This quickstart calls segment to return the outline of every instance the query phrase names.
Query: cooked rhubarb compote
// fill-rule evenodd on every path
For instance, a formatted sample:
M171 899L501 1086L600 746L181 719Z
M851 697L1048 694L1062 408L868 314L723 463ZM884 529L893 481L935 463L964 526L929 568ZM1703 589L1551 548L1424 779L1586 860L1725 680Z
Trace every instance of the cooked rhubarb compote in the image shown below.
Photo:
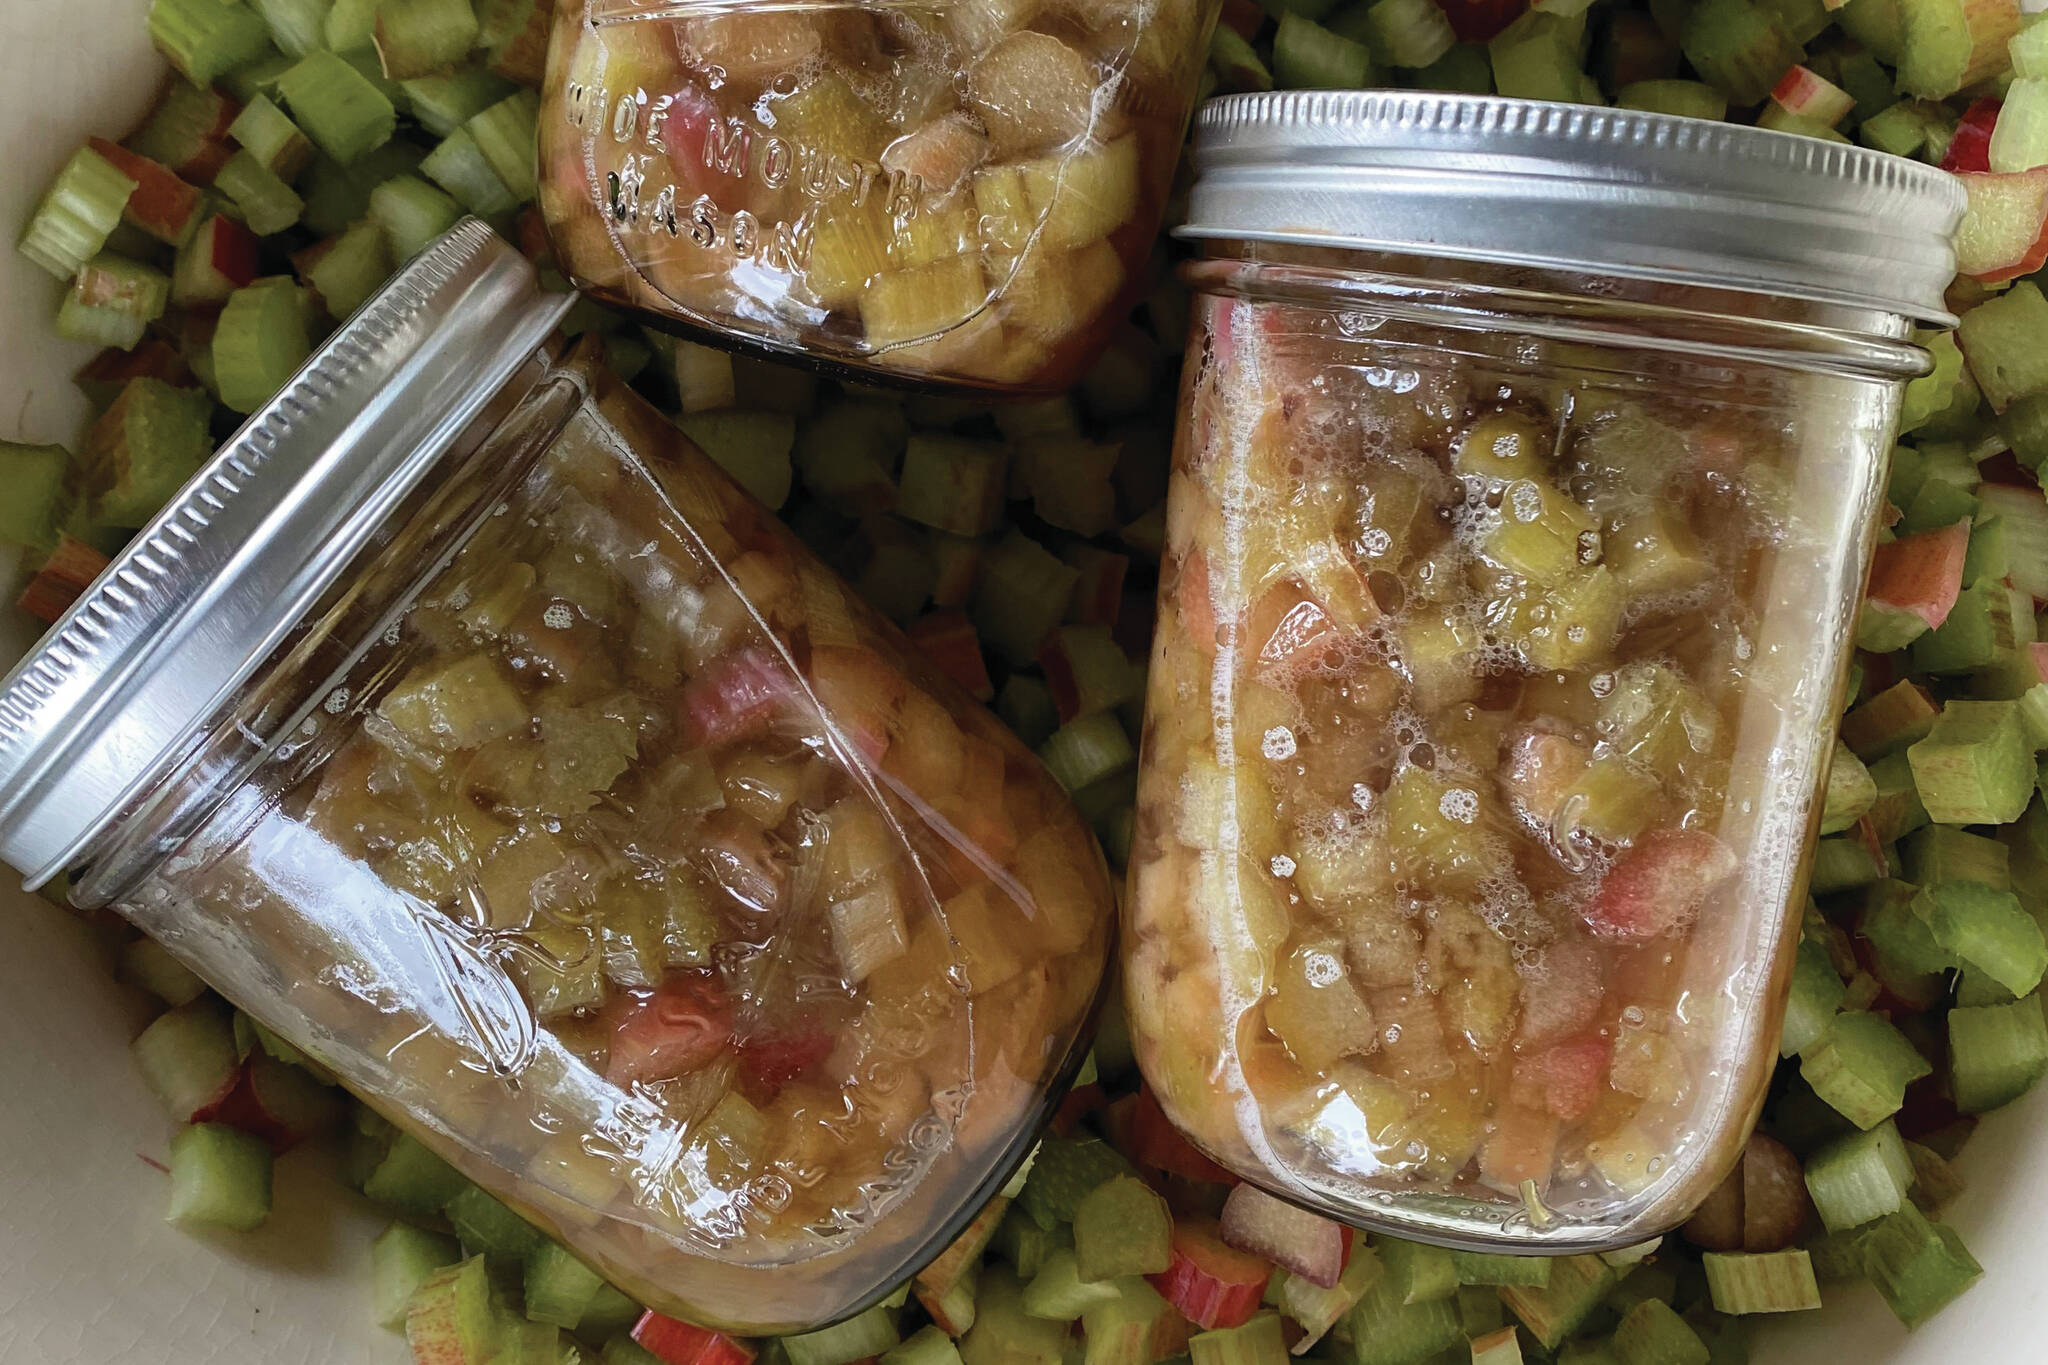
M169 877L178 894L302 957L281 963L304 1021L281 1020L456 1164L531 1213L638 1296L692 1320L755 1330L811 1326L856 1308L913 1272L1024 1154L1080 1049L1108 954L1114 903L1095 841L1046 771L995 719L915 660L900 637L672 427L600 368L583 370L596 392L354 673L360 682L328 697L271 793L246 791L241 815Z
M1756 1111L1804 880L1802 860L1835 712L1888 408L1838 381L1788 368L1538 340L1503 318L1463 331L1385 302L1341 303L1327 252L1288 266L1203 262L1172 480L1129 909L1129 998L1142 1061L1170 1115L1209 1153L1254 1181L1349 1216L1457 1238L1582 1247L1662 1231L1718 1178ZM1384 275L1382 300L1448 288Z
M838 0L802 5L717 3L713 0L566 0L558 7L541 135L541 202L561 265L585 291L716 339L738 340L817 363L995 390L1054 391L1076 379L1143 284L1218 0Z

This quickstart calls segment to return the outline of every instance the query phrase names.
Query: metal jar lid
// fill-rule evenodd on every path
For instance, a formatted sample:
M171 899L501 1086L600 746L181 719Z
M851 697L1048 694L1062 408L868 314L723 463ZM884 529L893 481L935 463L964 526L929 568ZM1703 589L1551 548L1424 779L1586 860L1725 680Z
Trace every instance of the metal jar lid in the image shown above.
M0 855L34 886L68 869L82 849L125 808L162 779L165 766L282 642L499 388L537 351L574 299L542 291L532 265L479 221L467 219L412 261L325 343L133 540L0 686Z
M1955 322L1942 301L1955 265L1952 237L1966 202L1959 181L1932 167L1866 149L1744 126L1627 110L1485 96L1331 91L1238 95L1211 100L1198 115L1192 156L1197 175L1182 236L1366 248L1785 296L1896 313L1943 325Z

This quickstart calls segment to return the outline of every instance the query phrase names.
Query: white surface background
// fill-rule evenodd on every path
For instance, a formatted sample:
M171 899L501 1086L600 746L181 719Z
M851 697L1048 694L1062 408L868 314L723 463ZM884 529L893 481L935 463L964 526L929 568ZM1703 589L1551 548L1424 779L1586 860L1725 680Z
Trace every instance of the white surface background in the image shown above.
M194 1238L162 1223L165 1180L140 1157L163 1157L169 1128L126 1060L125 1046L144 1011L107 973L103 943L67 915L9 885L0 887L0 1365L259 1365L398 1365L406 1356L401 1340L368 1322L367 1242L378 1224L309 1154L290 1155L278 1165L278 1217L258 1235ZM2048 1360L2043 1273L2048 1263L2048 1088L1986 1123L1964 1161L1969 1188L1950 1215L1988 1271L1983 1283L1910 1340L1870 1290L1837 1295L1829 1312L1769 1324L1760 1334L1757 1361L1772 1365L1822 1358L1878 1365ZM148 104L160 69L143 32L144 0L0 0L0 230L11 243L51 175L88 133L120 138ZM67 379L87 352L55 340L46 326L60 293L58 284L11 251L0 254L0 438L72 442L84 408ZM27 638L20 620L5 620L0 650Z

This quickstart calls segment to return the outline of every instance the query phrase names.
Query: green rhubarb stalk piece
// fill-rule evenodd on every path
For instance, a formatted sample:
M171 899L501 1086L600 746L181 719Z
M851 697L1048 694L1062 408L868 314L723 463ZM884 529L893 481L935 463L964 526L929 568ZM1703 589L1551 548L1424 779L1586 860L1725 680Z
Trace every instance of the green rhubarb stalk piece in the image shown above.
M1847 746L1837 740L1824 792L1822 821L1819 832L1824 835L1838 833L1853 826L1869 812L1876 802L1877 791L1868 769Z
M87 261L101 251L118 224L137 183L89 146L74 153L41 199L19 243L20 252L59 279L70 281Z
M1859 1011L1838 1015L1825 1039L1803 1056L1800 1073L1817 1095L1862 1130L1872 1128L1899 1110L1908 1083L1930 1073L1932 1068L1898 1029L1878 1015Z
M1951 826L1929 824L1913 833L1900 848L1906 877L1915 884L1926 885L1950 881L1974 881L2001 891L2013 889L2009 868L2011 849L1998 841Z
M1874 1225L1861 1241L1864 1270L1899 1320L1909 1327L1918 1326L1976 1282L1983 1272L1952 1227L1930 1221L1909 1204Z
M1957 701L1950 702L1927 735L1907 749L1917 790L1932 821L1945 824L2005 824L2017 819L2025 808L2036 783L2034 752L2016 703L2009 701Z
M2016 895L1975 882L1955 881L1923 887L1912 906L1914 914L1928 925L1937 944L1962 962L1984 973L2016 997L2032 993L2048 966L2048 943L2039 924L2023 910Z
M1164 1199L1141 1180L1131 1176L1119 1176L1100 1185L1083 1197L1075 1207L1073 1222L1077 1274L1083 1282L1098 1282L1124 1276L1164 1273L1172 1261L1172 1220Z
M373 1243L371 1249L371 1287L374 1319L381 1328L403 1329L411 1301L422 1286L438 1272L462 1259L454 1239L401 1222L394 1222Z
M1188 1342L1192 1365L1288 1365L1289 1355L1279 1314L1265 1310L1234 1327L1208 1330L1194 1334Z
M1852 1133L1832 1141L1809 1155L1804 1164L1804 1182L1825 1227L1832 1233L1860 1227L1903 1207L1915 1175L1912 1161L1894 1123L1888 1119L1868 1130Z
M1388 1278L1384 1277L1355 1304L1348 1319L1354 1365L1408 1365L1429 1359L1464 1340L1463 1329L1455 1292L1423 1301L1407 1304Z
M1964 1114L1983 1113L2011 1102L2031 1089L2048 1069L2048 1022L2044 1022L2040 999L2031 995L2010 1003L1951 1009L1947 1019L1952 1086L1957 1107Z
M1615 1355L1622 1365L1710 1365L1712 1357L1705 1343L1687 1322L1667 1304L1657 1299L1649 1299L1638 1303L1627 1311L1615 1328L1613 1343Z
M442 1365L488 1365L496 1355L497 1319L491 1300L490 1282L483 1257L477 1256L435 1272L416 1290L403 1323L415 1360Z
M1826 1034L1846 994L1846 986L1823 945L1811 939L1801 941L1795 958L1791 987L1781 1035L1780 1056L1788 1058L1802 1053L1819 1042Z
M262 1140L225 1125L207 1123L187 1126L173 1138L170 1148L170 1198L167 1220L174 1223L249 1231L259 1226L270 1216L272 1191L272 1151Z
M1543 1287L1505 1286L1499 1291L1505 1304L1546 1350L1553 1350L1586 1322L1618 1279L1616 1271L1597 1256L1582 1255L1557 1258L1553 1264L1549 1284Z
M1941 709L1926 687L1904 679L1850 710L1842 719L1840 737L1866 765L1907 747L1930 733Z

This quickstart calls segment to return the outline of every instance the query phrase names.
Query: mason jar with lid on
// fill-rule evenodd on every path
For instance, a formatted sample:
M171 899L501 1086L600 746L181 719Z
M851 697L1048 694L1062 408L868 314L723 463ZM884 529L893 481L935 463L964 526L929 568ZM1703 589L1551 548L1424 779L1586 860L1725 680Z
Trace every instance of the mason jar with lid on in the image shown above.
M1533 1253L1612 1249L1670 1230L1710 1191L1739 1152L1771 1075L1816 826L1904 381L1927 369L1908 320L1943 325L1960 189L1936 170L1842 145L1650 114L1502 99L1393 93L1254 94L1211 102L1198 120L1187 276L1196 294L1173 468L1125 925L1126 995L1138 1057L1168 1114L1210 1155L1251 1182L1363 1226L1466 1248Z
M996 392L1055 393L1078 379L1142 289L1220 0L835 0L802 6L731 5L709 0L566 0L557 10L540 131L540 201L561 267L583 291L724 344L741 343L861 377L896 377Z
M994 718L917 659L904 640L584 346L563 352L551 335L570 298L543 293L520 255L472 221L404 268L166 507L0 687L0 853L34 884L68 872L77 905L113 905L260 1022L329 1068L381 1112L650 1306L748 1334L813 1328L877 1301L938 1252L1018 1166L1075 1068L1108 959L1114 897L1088 828L1038 762Z

